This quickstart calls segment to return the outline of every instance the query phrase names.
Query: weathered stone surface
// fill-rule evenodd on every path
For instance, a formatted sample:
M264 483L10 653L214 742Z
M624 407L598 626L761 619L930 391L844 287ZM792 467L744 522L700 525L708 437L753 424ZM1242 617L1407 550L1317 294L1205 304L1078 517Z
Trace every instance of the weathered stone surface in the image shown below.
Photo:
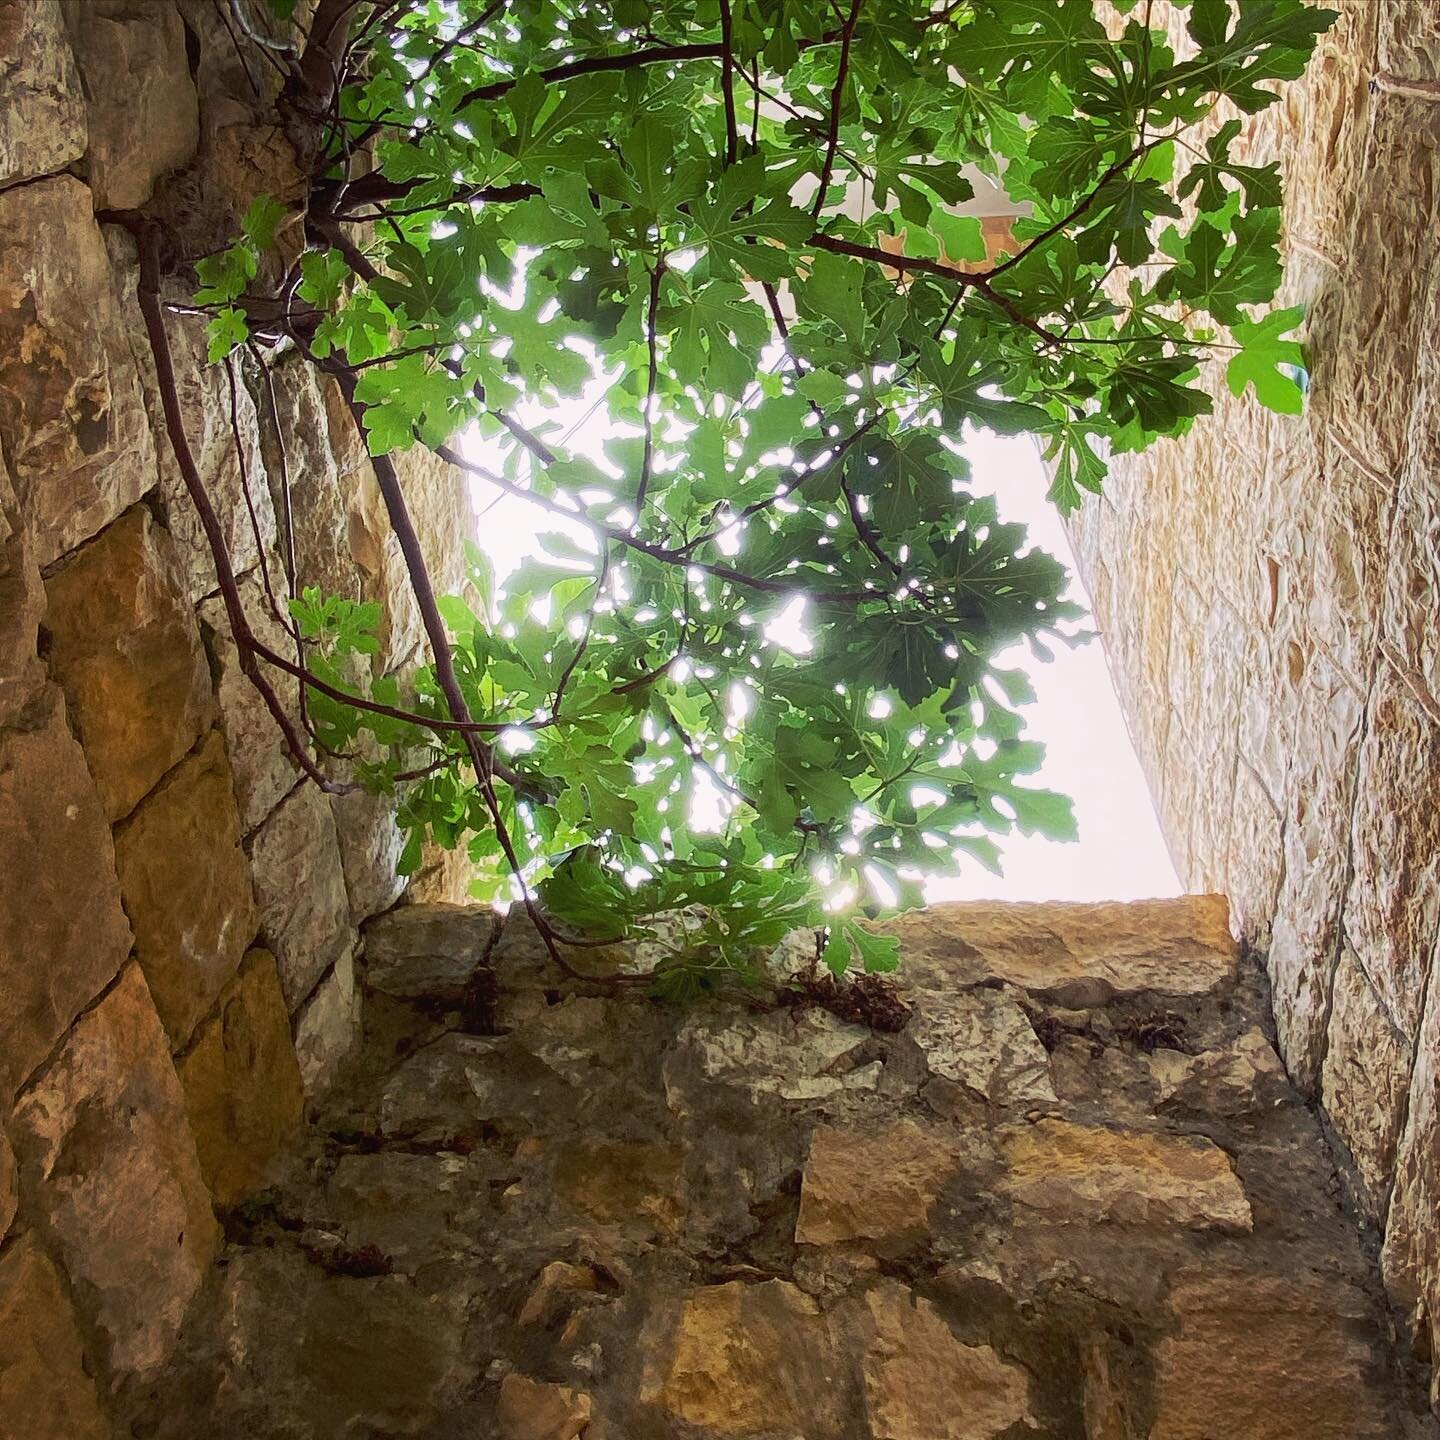
M512 1372L502 1380L497 1409L497 1418L502 1440L575 1440L587 1427L591 1414L591 1401L587 1394L567 1386L539 1381Z
M1277 1101L1286 1082L1282 1064L1266 1035L1258 1027L1245 1031L1232 1046L1191 1056L1174 1050L1158 1049L1148 1058L1148 1067L1157 1087L1159 1101L1218 1114L1241 1115Z
M156 456L127 330L113 287L108 254L92 213L90 191L76 179L64 176L0 192L0 437L23 516L32 529L36 560L43 566L104 527L156 483Z
M330 797L352 922L356 926L391 907L405 891L407 881L398 871L405 838L396 821L397 798L362 790Z
M1005 994L987 987L941 996L927 993L919 998L909 1031L924 1053L931 1072L957 1082L970 1091L998 1105L1053 1102L1055 1097L1050 1078L1048 1056L1020 1006Z
M353 956L348 952L338 960L332 970L322 978L309 999L294 1018L295 1049L307 1098L321 1094L335 1081L359 1036L359 997L355 984Z
M1350 850L1353 875L1344 905L1344 928L1347 939L1395 1024L1409 1037L1416 1033L1435 938L1440 928L1440 721L1428 715L1399 676L1387 665L1378 675L1359 758Z
M1002 1360L992 1347L965 1345L958 1340L933 1304L898 1284L887 1281L868 1292L865 1298L872 1333L864 1362L867 1419L872 1440L987 1440L1011 1433L1011 1427L1033 1420L1028 1403L1029 1379L1023 1370Z
M24 1234L0 1253L0 1434L18 1440L107 1440L111 1432L87 1364L82 1337L57 1273L33 1234Z
M77 1022L49 1067L16 1104L11 1130L21 1168L23 1200L61 1258L88 1324L99 1337L105 1363L111 1374L151 1371L164 1360L215 1250L218 1236L165 1035L139 968L131 964L103 1000Z
M263 935L278 961L282 988L292 1013L306 999L322 976L344 955L351 952L356 938L349 922L349 910L333 821L326 798L312 783L300 784L255 833L250 850Z
M1319 1440L1364 1440L1393 1435L1390 1417L1366 1384L1367 1373L1378 1357L1363 1337L1375 1314L1360 1293L1299 1278L1264 1275L1205 1265L1183 1272L1175 1281L1171 1297L1178 1333L1159 1344L1153 1440L1205 1440L1224 1435L1244 1435L1251 1440L1287 1440L1299 1434Z
M2 1131L0 1131L0 1241L4 1238L15 1215L18 1202L18 1184L12 1147Z
M270 1162L298 1129L303 1109L302 1083L273 955L258 949L248 952L237 975L221 994L215 1014L202 1022L188 1051L176 1064L204 1178L218 1207L229 1207L260 1183Z
M156 180L189 159L198 141L198 103L187 60L185 31L178 12L168 0L65 0L65 16L87 99L89 142L86 166L97 209L138 209L149 199Z
M910 912L885 926L886 933L900 937L908 984L948 987L997 978L1024 989L1054 995L1065 1003L1096 1003L1112 996L1148 991L1164 994L1204 994L1235 974L1236 947L1228 928L1226 902L1220 896L1188 896L1138 907L1115 904L998 904L986 901L942 904Z
M1377 7L1379 18L1379 63L1388 75L1405 82L1434 85L1440 78L1440 17L1423 5L1385 5Z
M365 983L373 990L405 999L431 998L453 1004L462 1000L495 935L496 919L493 913L478 907L418 904L403 906L373 921L365 930Z
M998 1188L1018 1206L1048 1218L1218 1229L1245 1233L1253 1226L1251 1210L1228 1155L1208 1139L1106 1129L1054 1119L1004 1131L1000 1141L1008 1169Z
M205 601L198 611L213 674L220 721L232 770L242 828L247 834L256 828L293 788L300 772L282 733L260 692L242 671L223 603L218 597ZM261 584L253 573L240 582L240 594L252 630L260 641L293 658L293 640L270 612ZM298 681L276 669L267 667L265 676L289 716L298 715Z
M38 658L39 624L44 611L45 597L40 575L25 533L17 501L0 452L0 725L8 724L24 705L34 700L44 682L46 673Z
M594 1294L598 1288L598 1280L594 1268L557 1260L544 1266L517 1317L520 1326L548 1325L565 1309L574 1297Z
M786 1281L773 1280L753 1286L736 1281L691 1291L681 1306L679 1316L667 1315L660 1332L671 1339L650 1353L640 1397L678 1421L730 1436L762 1433L801 1434L821 1440L834 1432L834 1395L827 1326L814 1301Z
M0 873L8 878L0 887L0 993L0 1094L7 1095L41 1063L78 1013L118 972L131 948L131 929L121 905L111 833L80 748L68 729L61 692L48 686L17 719L15 729L0 730Z
M86 137L85 104L58 0L0 0L0 187L60 171L84 153Z
M555 1165L553 1182L558 1200L602 1226L636 1226L666 1234L676 1234L683 1218L682 1155L677 1146L654 1142L595 1140L586 1139L565 1146Z
M813 1132L803 1178L795 1239L801 1244L828 1245L862 1240L905 1243L923 1235L929 1226L931 1208L960 1165L952 1135L923 1127L908 1118L870 1135L821 1126Z
M222 738L213 731L195 752L174 769L116 833L116 863L127 912L135 929L136 951L173 1048L182 1048L236 971L258 927L249 867L242 851L233 784Z
M51 637L50 668L64 690L93 776L111 819L123 818L192 747L209 726L213 707L210 676L172 541L142 504L129 510L47 580L45 629Z

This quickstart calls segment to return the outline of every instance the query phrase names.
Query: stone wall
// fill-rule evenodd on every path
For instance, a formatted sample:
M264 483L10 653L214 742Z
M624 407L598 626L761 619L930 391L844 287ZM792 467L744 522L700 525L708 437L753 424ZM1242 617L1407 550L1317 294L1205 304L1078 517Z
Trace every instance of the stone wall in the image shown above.
M176 1358L157 1379L124 1392L128 1432L160 1440L409 1436L485 1440L1026 1440L1415 1440L1430 1435L1423 1392L1393 1366L1379 1281L1345 1212L1317 1121L1285 1077L1268 1026L1263 976L1231 939L1222 898L1192 897L1131 905L945 905L900 920L901 986L864 1004L792 989L673 1007L647 998L630 951L575 951L583 980L553 966L526 920L449 906L402 906L369 926L361 974L365 1038L354 1083L326 1109L284 1176L227 1215L228 1247ZM803 946L775 958L776 984L803 982Z
M0 1435L20 1437L99 1435L97 1395L162 1363L221 1240L214 1213L251 1188L321 1094L357 1034L354 971L359 923L396 901L399 834L386 804L360 795L331 799L299 779L277 729L237 667L210 561L162 425L154 369L137 309L134 243L105 214L140 208L167 220L169 259L182 260L228 242L255 193L295 194L294 165L272 112L277 76L260 51L238 43L212 0L0 0L0 1048ZM332 387L293 359L276 364L272 389L255 367L204 368L203 320L169 316L186 427L255 614L265 613L265 584L284 590L292 531L298 581L392 604L379 667L400 672L418 657L421 636L363 453ZM443 587L454 589L467 511L456 476L413 462L404 480Z
M1228 892L1243 936L1268 954L1282 1053L1296 1083L1320 1100L1351 1159L1359 1201L1383 1236L1386 1279L1425 1351L1440 1313L1440 998L1431 982L1440 916L1440 652L1436 643L1440 569L1440 385L1437 152L1440 135L1440 28L1433 5L1415 0L1327 0L1342 13L1302 80L1248 126L1248 161L1281 161L1287 184L1287 277L1280 303L1305 303L1312 378L1306 415L1280 418L1230 396L1215 373L1216 413L1185 439L1115 463L1105 497L1086 504L1073 529L1121 697L1181 875L1191 888Z

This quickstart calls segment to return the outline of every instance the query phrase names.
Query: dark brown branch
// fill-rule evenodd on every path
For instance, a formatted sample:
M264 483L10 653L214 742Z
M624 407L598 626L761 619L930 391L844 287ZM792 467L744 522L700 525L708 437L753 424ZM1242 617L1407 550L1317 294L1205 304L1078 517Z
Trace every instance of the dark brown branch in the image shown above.
M832 177L838 143L841 113L849 69L851 43L863 0L852 0L850 11L842 26L840 52L835 83L831 93L827 140L818 189L812 215L817 221L824 208L826 195Z

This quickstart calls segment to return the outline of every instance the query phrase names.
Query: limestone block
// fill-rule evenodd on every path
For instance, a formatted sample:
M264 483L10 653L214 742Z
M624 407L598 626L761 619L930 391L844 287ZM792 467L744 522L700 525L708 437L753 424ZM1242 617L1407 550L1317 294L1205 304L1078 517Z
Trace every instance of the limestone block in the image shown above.
M1422 332L1413 319L1423 311L1436 200L1431 174L1440 132L1440 110L1431 99L1384 91L1372 98L1373 118L1366 169L1356 192L1357 215L1353 242L1355 254L1386 257L1383 265L1357 265L1347 275L1340 316L1341 342L1335 347L1333 392L1338 398L1335 421L1351 449L1389 481L1397 478L1404 456L1415 391L1415 373Z
M477 906L416 904L403 906L372 921L365 929L364 976L368 988L403 999L431 998L453 1004L462 1000L489 948L498 920L493 911Z
M136 933L136 952L173 1048L181 1049L232 977L255 935L257 920L249 867L241 847L233 783L224 745L218 731L213 733L164 780L116 833L116 859L125 905Z
M78 1021L49 1067L17 1103L10 1129L20 1163L25 1203L61 1258L111 1376L151 1371L164 1361L218 1244L218 1235L165 1035L139 968L132 964L102 1002Z
M213 707L210 674L171 538L142 504L132 508L48 579L45 627L51 638L50 669L64 690L91 770L110 818L123 818L194 745L210 724Z
M36 560L43 567L104 527L156 483L156 454L124 317L114 292L108 254L93 216L89 188L71 177L64 176L0 192L0 384L0 437L23 516L32 529Z
M276 514L264 467L257 408L247 386L243 363L235 360L233 391L226 366L209 364L204 317L179 315L167 320L184 431L206 494L217 516L232 569L238 576L258 568L263 555L279 604L284 607L285 573L279 557ZM166 437L160 445L162 491L167 520L181 554L191 598L196 601L219 590L211 549ZM165 436L164 419L150 366L142 362L142 371L151 389L151 407L157 434Z
M1281 818L1264 786L1246 763L1240 760L1236 767L1235 810L1227 857L1227 876L1234 922L1243 940L1262 950L1268 945L1284 867L1284 838Z
M1393 4L1376 7L1379 14L1378 56L1380 66L1389 76L1405 82L1434 85L1440 78L1440 16L1428 5Z
M1021 1007L1008 995L987 987L945 995L925 994L919 998L908 1031L924 1053L932 1074L944 1076L998 1106L1055 1102L1047 1054Z
M1229 1046L1192 1055L1159 1047L1146 1060L1161 1105L1173 1102L1188 1109L1219 1115L1251 1114L1279 1101L1285 1089L1285 1076L1282 1064L1266 1035L1257 1027L1250 1028Z
M406 838L396 822L397 798L362 790L329 797L338 841L352 924L358 925L390 908L406 890L406 878L397 871Z
M96 209L137 210L149 199L157 179L188 161L198 141L198 103L188 64L185 32L178 11L166 0L65 0L64 11L87 101L89 137L87 171Z
M576 1440L588 1426L591 1415L591 1400L588 1394L563 1385L539 1381L514 1373L505 1376L501 1383L497 1412L500 1434L503 1440Z
M57 687L47 687L17 719L15 729L0 731L0 875L7 877L0 890L0 995L0 1095L7 1095L40 1064L83 1007L116 975L131 949L131 930L122 906L111 833L80 747L68 730L62 696Z
M248 834L258 826L293 788L300 772L277 723L257 688L242 671L223 602L218 596L204 602L198 611L213 678L220 721L233 774L242 829ZM294 640L274 616L258 575L254 572L240 580L239 589L247 620L258 640L294 660ZM286 712L298 723L298 680L267 664L262 671ZM279 592L276 601L283 607L285 594Z
M347 952L319 983L308 1001L294 1018L295 1046L306 1097L312 1099L324 1093L334 1081L359 1038L360 1000L355 984L353 957Z
M1207 1262L1177 1275L1170 1298L1178 1323L1177 1333L1161 1342L1157 1350L1156 1416L1150 1440L1211 1440L1215 1436L1244 1435L1249 1440L1287 1440L1302 1434L1309 1440L1375 1440L1395 1434L1385 1382L1373 1378L1377 1356L1361 1335L1379 1322L1364 1296L1335 1279L1322 1283L1303 1277L1277 1276Z
M0 0L0 187L63 170L84 152L86 140L86 112L70 44L58 0Z
M0 725L7 724L24 705L34 699L46 676L38 657L39 624L44 610L45 596L38 567L22 524L18 505L0 452Z
M678 1232L685 1213L682 1178L682 1153L675 1145L645 1141L617 1141L588 1138L565 1145L556 1162L552 1181L554 1193L560 1202L602 1226L640 1229L674 1236Z
M800 1244L829 1245L857 1241L910 1242L928 1232L930 1209L959 1168L960 1160L953 1137L947 1132L924 1127L905 1118L872 1134L820 1126L813 1132L803 1178L795 1238Z
M281 986L293 1014L326 972L353 948L354 940L334 824L325 795L313 784L301 783L256 832L250 850L263 933L279 964Z
M1349 947L1343 949L1334 981L1328 1043L1322 1071L1321 1097L1323 1105L1349 1149L1359 1171L1371 1214L1383 1216L1410 1076L1411 1044L1396 1028Z
M1029 1404L1029 1378L1023 1369L1004 1361L990 1345L968 1346L957 1339L934 1304L899 1284L887 1280L865 1295L870 1334L864 1364L866 1411L872 1440L989 1440L1013 1433L1012 1428L1034 1420Z
M300 1126L303 1106L302 1081L273 956L259 948L248 952L238 973L221 994L215 1014L202 1022L188 1051L176 1063L203 1175L217 1206L227 1208L260 1183L270 1162Z
M33 1233L26 1233L0 1253L0 1434L18 1440L107 1440L111 1433L86 1361L82 1337L58 1275Z
M1151 992L1159 994L1204 994L1231 981L1236 972L1236 946L1229 932L1227 906L1223 896L1191 896L1137 903L998 904L991 902L952 902L912 911L885 925L884 932L900 937L906 985L949 987L994 979L1076 1004L1102 1003L1112 996Z
M1300 685L1297 733L1309 738L1295 753L1289 785L1288 813L1284 830L1285 870L1268 958L1282 1056L1292 1078L1305 1093L1313 1093L1318 1080L1331 978L1338 949L1340 906L1349 859L1349 832L1354 790L1355 749L1364 716L1364 699L1318 649L1307 656Z
M828 1440L837 1430L835 1385L826 1323L812 1299L785 1281L773 1280L751 1286L738 1281L693 1290L684 1298L678 1318L667 1315L658 1332L670 1341L646 1347L647 1361L640 1397L675 1420L731 1437L766 1431L807 1436L807 1440Z
M1020 1208L1049 1218L1248 1232L1253 1223L1250 1207L1227 1154L1207 1138L1115 1130L1047 1118L1032 1125L1009 1129L1000 1138L1008 1171L997 1188Z
M1352 878L1345 900L1344 927L1352 948L1394 1022L1408 1037L1415 1035L1440 916L1440 723L1427 714L1403 680L1386 663L1378 673L1359 759L1351 837Z

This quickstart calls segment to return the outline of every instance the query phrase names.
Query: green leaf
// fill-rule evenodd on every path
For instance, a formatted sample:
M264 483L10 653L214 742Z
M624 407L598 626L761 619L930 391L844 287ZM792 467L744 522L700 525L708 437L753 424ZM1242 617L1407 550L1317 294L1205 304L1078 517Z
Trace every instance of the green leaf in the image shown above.
M1286 337L1299 326L1304 317L1304 306L1297 306L1273 312L1258 322L1240 321L1232 327L1233 339L1242 347L1228 362L1226 373L1227 384L1234 395L1241 396L1248 386L1253 386L1258 401L1267 408L1282 414L1298 414L1302 411L1304 391L1296 376L1304 377L1305 358L1301 343ZM1287 373L1286 366L1296 374Z

